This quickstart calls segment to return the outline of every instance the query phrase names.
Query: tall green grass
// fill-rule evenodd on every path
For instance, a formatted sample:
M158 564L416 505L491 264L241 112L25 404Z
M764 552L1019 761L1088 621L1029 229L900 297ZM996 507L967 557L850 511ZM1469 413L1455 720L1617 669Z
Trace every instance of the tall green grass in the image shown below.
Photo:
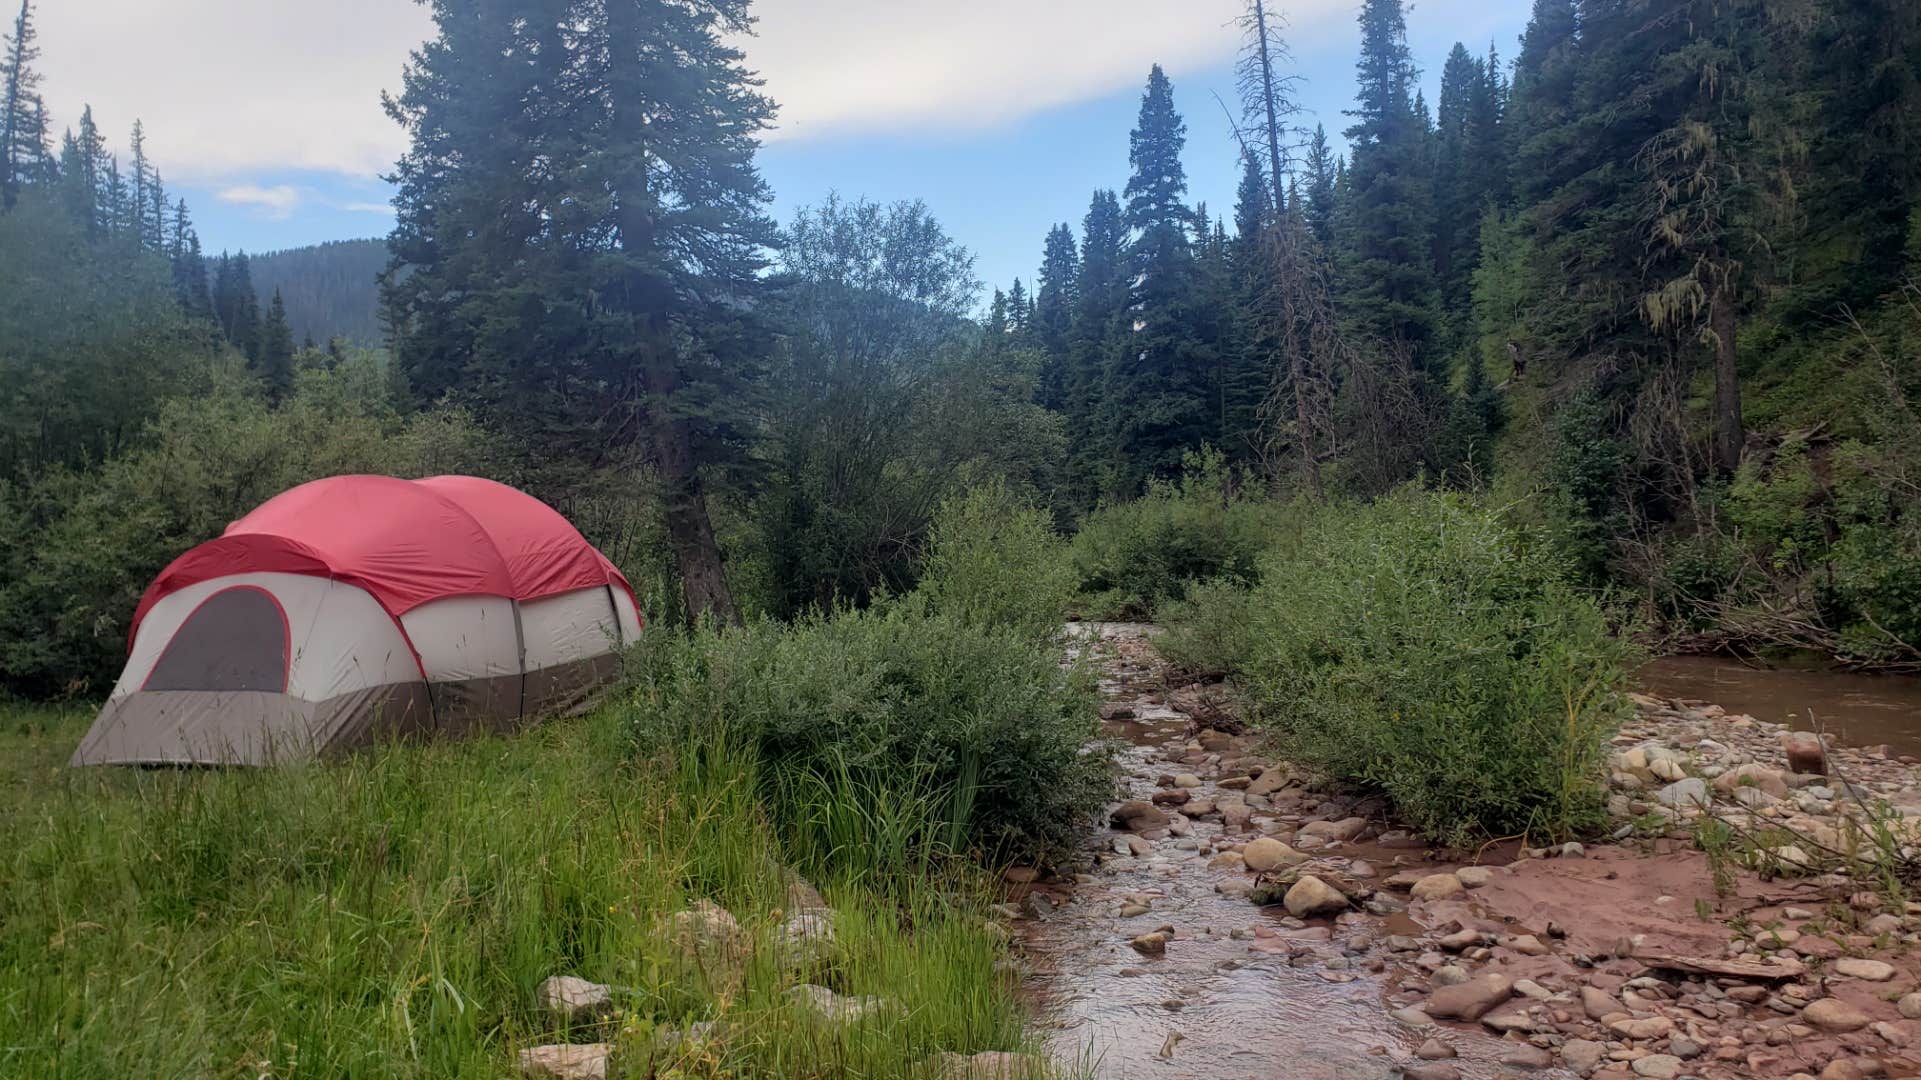
M712 740L635 759L630 752L633 703L510 737L378 750L341 762L267 771L66 770L60 766L87 717L0 721L0 1075L28 1077L225 1076L504 1076L516 1048L563 1038L535 1008L534 988L550 974L574 974L620 987L620 1040L632 1075L648 1075L651 1034L704 1019L722 1021L717 1040L673 1063L682 1075L904 1077L933 1052L1017 1048L1023 1024L1013 989L995 970L1004 953L979 872L904 844L857 844L875 814L895 814L894 832L910 831L918 806L880 807L846 775L822 772L789 793L793 804L813 807L815 826L778 829L763 807L758 758ZM788 903L788 841L813 835L799 853L839 917L833 962L809 977L844 993L881 995L899 1005L889 1016L840 1029L814 1021L784 993L790 980L759 958L738 983L699 978L675 952L660 920L699 898L722 903L754 934L770 934Z

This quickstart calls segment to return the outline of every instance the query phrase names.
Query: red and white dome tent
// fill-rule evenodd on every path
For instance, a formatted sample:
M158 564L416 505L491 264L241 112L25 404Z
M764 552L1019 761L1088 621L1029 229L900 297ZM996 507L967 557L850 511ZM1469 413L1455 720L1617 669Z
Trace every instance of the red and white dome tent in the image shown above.
M381 738L506 729L536 714L579 710L615 675L617 648L634 640L643 626L631 588L621 573L558 512L515 488L474 477L444 476L415 481L357 474L314 481L284 492L176 559L151 583L134 614L127 664L106 705L72 757L72 764L194 763L260 765L301 761L362 746Z

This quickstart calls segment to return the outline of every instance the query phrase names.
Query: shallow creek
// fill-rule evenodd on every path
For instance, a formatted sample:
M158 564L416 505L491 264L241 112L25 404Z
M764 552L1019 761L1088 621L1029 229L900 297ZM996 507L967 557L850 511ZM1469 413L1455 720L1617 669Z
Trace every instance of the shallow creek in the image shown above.
M1147 840L1144 854L1123 854L1129 836L1103 827L1088 839L1086 871L1074 881L1038 886L1055 909L1020 923L1040 1025L1056 1060L1100 1077L1291 1078L1391 1078L1427 1035L1400 1025L1384 1005L1385 976L1368 970L1365 957L1344 958L1344 942L1422 930L1403 915L1381 917L1352 912L1338 920L1289 925L1283 910L1217 891L1253 880L1243 869L1210 867L1203 853L1226 826L1217 818L1179 819L1177 832ZM1103 723L1114 741L1126 799L1149 799L1157 789L1156 775L1189 770L1179 762L1193 733L1188 716L1151 701L1160 675L1140 625L1088 624L1072 628L1080 648L1092 648L1106 700L1129 705L1135 716ZM1460 1053L1454 1063L1467 1078L1512 1074L1495 1063L1504 1043L1473 1032L1443 1032ZM1129 940L1171 924L1175 932L1163 956L1140 956ZM1342 853L1378 859L1381 867L1420 857L1418 851L1375 851L1361 844ZM1258 836L1267 816L1258 812L1240 841ZM1126 918L1120 913L1128 903L1146 903L1149 911ZM1211 778L1194 795L1215 794Z

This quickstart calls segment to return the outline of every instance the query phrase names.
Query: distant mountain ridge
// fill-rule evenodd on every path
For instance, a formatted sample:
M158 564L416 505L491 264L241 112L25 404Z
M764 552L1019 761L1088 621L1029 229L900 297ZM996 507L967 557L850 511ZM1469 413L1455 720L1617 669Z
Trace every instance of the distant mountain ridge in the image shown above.
M264 311L277 288L281 293L296 343L310 339L322 345L335 336L363 346L380 346L385 336L379 319L379 293L376 277L387 265L389 254L385 238L334 241L251 256L251 274Z

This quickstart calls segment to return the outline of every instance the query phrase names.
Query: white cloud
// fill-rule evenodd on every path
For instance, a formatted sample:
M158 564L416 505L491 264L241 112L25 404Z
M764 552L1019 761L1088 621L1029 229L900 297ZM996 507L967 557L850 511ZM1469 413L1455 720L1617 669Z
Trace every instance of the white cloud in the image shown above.
M56 128L73 123L85 101L117 144L136 115L145 121L158 163L169 179L215 183L264 169L330 171L367 178L388 169L404 147L404 133L381 111L380 92L398 89L407 56L432 30L427 6L396 0L44 0L37 4L45 86ZM744 41L750 65L763 73L782 110L775 139L799 139L857 131L945 131L978 129L1139 84L1150 62L1165 64L1178 84L1185 73L1233 55L1241 0L760 0L758 36ZM1323 36L1335 25L1350 31L1357 0L1292 0L1287 9L1300 41ZM1427 0L1419 16L1468 18L1483 0Z
M255 184L242 184L224 188L216 192L216 197L222 202L254 209L262 216L274 220L286 219L302 200L301 192L292 186L283 184L267 187Z
M391 204L382 202L348 202L339 205L339 209L350 212L390 215L394 212Z

